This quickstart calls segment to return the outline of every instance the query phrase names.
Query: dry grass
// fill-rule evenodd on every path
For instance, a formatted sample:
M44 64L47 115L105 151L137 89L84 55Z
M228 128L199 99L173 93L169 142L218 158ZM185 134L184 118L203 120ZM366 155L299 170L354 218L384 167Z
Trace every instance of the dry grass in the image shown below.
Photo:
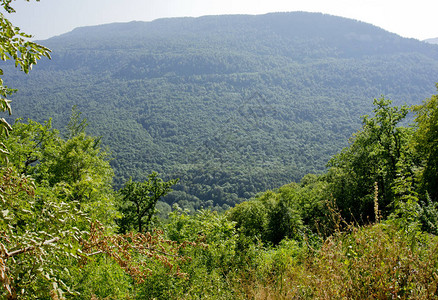
M278 272L278 262L272 263L270 272L265 266L263 278L256 274L246 276L247 280L241 281L236 288L240 290L242 298L251 299L421 299L438 299L438 238L422 234L410 238L392 225L382 224L377 224L372 226L362 227L351 227L349 233L336 233L325 241L321 249L315 252L307 251L307 255L286 261L287 265L283 272Z

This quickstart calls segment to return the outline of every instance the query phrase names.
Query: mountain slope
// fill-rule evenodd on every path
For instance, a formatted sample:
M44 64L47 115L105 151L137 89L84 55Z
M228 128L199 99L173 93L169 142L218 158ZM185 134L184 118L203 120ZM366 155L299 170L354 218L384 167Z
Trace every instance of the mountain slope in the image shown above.
M130 175L136 180L155 170L169 177L181 177L180 183L167 199L169 203L177 202L184 206L232 205L259 192L300 178L308 172L322 172L329 157L345 146L349 137L360 125L360 115L371 113L372 99L383 94L395 100L395 104L419 102L434 93L434 84L438 79L438 46L403 38L366 23L322 14L298 12L248 16L212 16L197 18L162 19L151 22L136 22L80 28L64 35L40 42L53 50L53 61L41 61L29 77L13 72L6 81L21 91L14 96L14 117L24 116L42 120L53 117L55 126L64 127L73 105L77 105L89 120L91 133L102 136L103 142L110 147L114 157L112 164L116 171L116 185L120 186Z

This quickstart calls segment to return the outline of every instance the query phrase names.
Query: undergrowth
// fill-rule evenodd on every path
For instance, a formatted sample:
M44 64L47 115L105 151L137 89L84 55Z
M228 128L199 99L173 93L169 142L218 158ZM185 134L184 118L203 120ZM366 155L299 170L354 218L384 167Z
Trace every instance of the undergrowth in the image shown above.
M347 232L339 232L326 239L321 248L315 251L308 249L301 251L303 255L281 255L293 249L290 244L282 245L276 250L275 259L271 260L267 256L265 262L269 265L262 270L254 270L254 276L249 276L250 280L241 283L239 289L247 291L243 298L256 299L438 299L438 240L436 236L420 233L414 237L410 236L392 224L383 223L361 227L350 227ZM256 272L262 272L265 276L262 280Z

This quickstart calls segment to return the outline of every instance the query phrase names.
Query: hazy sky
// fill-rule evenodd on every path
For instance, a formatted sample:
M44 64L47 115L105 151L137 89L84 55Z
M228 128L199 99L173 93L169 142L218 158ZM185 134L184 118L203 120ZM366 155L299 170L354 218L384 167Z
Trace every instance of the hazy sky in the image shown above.
M149 21L160 18L173 17L230 14L262 14L270 12L299 11L321 12L360 20L377 26L405 37L420 39L433 38L438 37L438 29L436 16L438 11L438 0L305 0L301 1L289 0L44 0L27 2L23 0L14 0L13 7L18 11L14 14L6 16L16 25L20 27L24 32L31 34L37 39L44 39L70 31L77 27L116 22L126 22L136 20Z

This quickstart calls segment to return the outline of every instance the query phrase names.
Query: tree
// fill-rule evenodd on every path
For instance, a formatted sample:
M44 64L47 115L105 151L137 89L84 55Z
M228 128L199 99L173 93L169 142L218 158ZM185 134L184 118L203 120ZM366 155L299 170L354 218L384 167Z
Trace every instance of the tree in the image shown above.
M12 25L12 24L0 11L0 59L3 61L11 60L15 62L15 67L20 67L20 70L27 74L31 70L33 65L37 63L37 61L43 57L50 58L50 50L47 48L38 44L28 40L31 36L25 33L21 32L19 28ZM0 111L11 113L11 101L7 97L11 95L15 90L8 88L0 77ZM0 118L0 138L8 133L12 128L4 118ZM0 5L7 13L14 13L15 11L11 6L12 0L1 0ZM5 162L8 150L0 140L0 158ZM3 75L3 69L0 69L0 75Z
M86 118L82 118L81 115L83 114L79 110L75 104L72 108L72 113L69 121L67 125L67 130L66 139L70 139L79 135L82 133L84 133L86 128L88 127L88 123Z
M268 223L268 215L269 211L265 205L262 201L250 200L251 201L246 201L236 205L236 206L228 211L228 215L230 219L236 223L236 228L238 228L240 233L247 237L252 241L260 240L264 240L266 235Z
M284 238L301 239L300 232L303 228L302 216L299 205L300 203L299 194L300 188L296 183L283 186L276 192L269 190L255 198L237 205L229 211L228 215L231 220L235 222L240 233L254 242L258 240L276 245Z
M121 231L125 232L128 231L134 226L140 234L147 231L155 212L155 208L157 201L171 191L171 186L177 183L178 179L170 180L166 182L159 178L157 173L148 174L148 179L143 182L135 182L130 179L120 191L121 199L119 210L124 216L118 221Z
M89 220L99 220L106 225L112 225L116 213L113 207L114 194L111 184L113 174L105 152L100 149L98 141L81 131L67 141L61 138L58 131L53 129L50 121L41 124L31 120L26 123L19 121L12 126L13 130L4 142L10 151L8 164L0 169L0 231L2 235L0 239L0 256L3 274L1 281L11 299L33 295L38 299L51 292L60 294L61 290L68 291L67 286L61 286L61 279L65 279L64 268L71 270L77 264L79 241L86 238L86 231L89 227ZM54 283L58 288L53 288Z
M412 135L412 128L400 127L400 122L406 117L408 110L407 106L395 107L391 106L391 101L383 98L374 100L374 117L364 116L362 130L354 135L351 145L333 158L329 163L331 169L328 175L332 185L333 196L336 200L339 207L343 212L346 218L354 217L357 221L374 215L374 188L376 181L378 186L379 206L385 215L390 212L396 195L395 186L401 176L413 173L413 163L410 159L408 144Z
M31 175L35 178L42 164L44 164L48 157L52 157L55 155L51 152L57 151L63 141L59 136L59 132L52 127L51 119L42 124L29 119L26 123L18 119L12 127L13 129L5 140L5 144L9 151L8 157L10 164L14 166L20 174Z
M79 114L73 110L70 124L77 123L80 127L70 126L67 140L62 139L58 131L52 128L50 120L43 124L30 120L26 123L19 121L12 126L13 130L5 141L10 153L9 157L10 163L20 174L32 176L36 183L53 187L60 184L65 185L69 201L77 201L82 210L89 213L107 225L112 222L115 212L113 208L114 192L112 188L113 171L109 163L109 155L100 147L100 139L87 135L84 131L86 124L86 120L77 121Z
M418 155L419 164L421 167L419 175L423 194L427 193L433 201L438 201L438 95L433 95L430 99L425 100L422 105L415 106L413 109L416 114L415 120L416 122L416 131L414 137L414 146ZM436 85L438 90L438 82Z

